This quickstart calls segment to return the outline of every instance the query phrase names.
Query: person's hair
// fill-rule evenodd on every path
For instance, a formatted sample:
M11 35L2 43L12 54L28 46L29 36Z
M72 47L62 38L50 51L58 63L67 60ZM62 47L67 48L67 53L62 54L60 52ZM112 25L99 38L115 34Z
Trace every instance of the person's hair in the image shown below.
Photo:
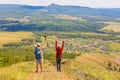
M58 44L58 49L62 48L61 47L61 44Z
M37 45L37 47L40 47L40 45Z
M39 44L38 42L37 47L40 47L40 43Z
M59 49L62 47L58 46L58 50Z

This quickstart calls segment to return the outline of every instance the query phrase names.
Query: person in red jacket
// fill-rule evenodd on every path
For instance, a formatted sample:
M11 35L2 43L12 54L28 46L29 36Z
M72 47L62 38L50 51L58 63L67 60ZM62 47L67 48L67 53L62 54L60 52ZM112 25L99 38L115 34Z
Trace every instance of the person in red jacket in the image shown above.
M61 71L61 63L62 53L64 46L64 39L62 42L62 47L59 43L58 45L58 41L56 39L56 45L55 43L56 51L56 61L57 67L57 71Z

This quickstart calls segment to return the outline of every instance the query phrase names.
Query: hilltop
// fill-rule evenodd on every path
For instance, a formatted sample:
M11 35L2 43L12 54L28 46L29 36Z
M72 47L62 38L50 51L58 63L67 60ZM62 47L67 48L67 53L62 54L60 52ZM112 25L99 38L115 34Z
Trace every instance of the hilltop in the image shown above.
M9 12L16 11L12 13L15 13L20 12L24 14L25 15L31 14L33 11L40 13L51 14L66 14L74 16L97 16L112 17L120 17L120 13L119 8L114 8L116 9L112 8L93 8L81 6L77 6L65 5L61 5L53 4L46 6L35 6L25 5L9 4L0 4L0 11L2 15L3 16L5 12ZM28 12L29 10L29 13L24 13L27 12ZM5 15L7 15L6 13Z

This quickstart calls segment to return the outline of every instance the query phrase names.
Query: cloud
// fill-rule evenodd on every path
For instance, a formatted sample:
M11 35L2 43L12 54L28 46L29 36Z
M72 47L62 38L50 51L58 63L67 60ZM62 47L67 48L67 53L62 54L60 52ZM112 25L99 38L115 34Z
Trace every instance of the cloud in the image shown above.
M119 7L120 9L120 0L0 0L0 4L21 4L36 5L48 5L52 3L54 3L64 5L77 5L81 6L96 7Z

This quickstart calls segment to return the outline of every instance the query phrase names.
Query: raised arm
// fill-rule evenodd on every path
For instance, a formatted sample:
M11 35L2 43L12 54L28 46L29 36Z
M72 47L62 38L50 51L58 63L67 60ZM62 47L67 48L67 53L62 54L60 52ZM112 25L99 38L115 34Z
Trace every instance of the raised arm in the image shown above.
M58 42L56 39L55 46L57 52Z
M64 39L62 42L62 51L64 47Z
M46 48L48 43L47 38L48 37L44 36L45 37L45 41L42 47L42 49L45 49Z

